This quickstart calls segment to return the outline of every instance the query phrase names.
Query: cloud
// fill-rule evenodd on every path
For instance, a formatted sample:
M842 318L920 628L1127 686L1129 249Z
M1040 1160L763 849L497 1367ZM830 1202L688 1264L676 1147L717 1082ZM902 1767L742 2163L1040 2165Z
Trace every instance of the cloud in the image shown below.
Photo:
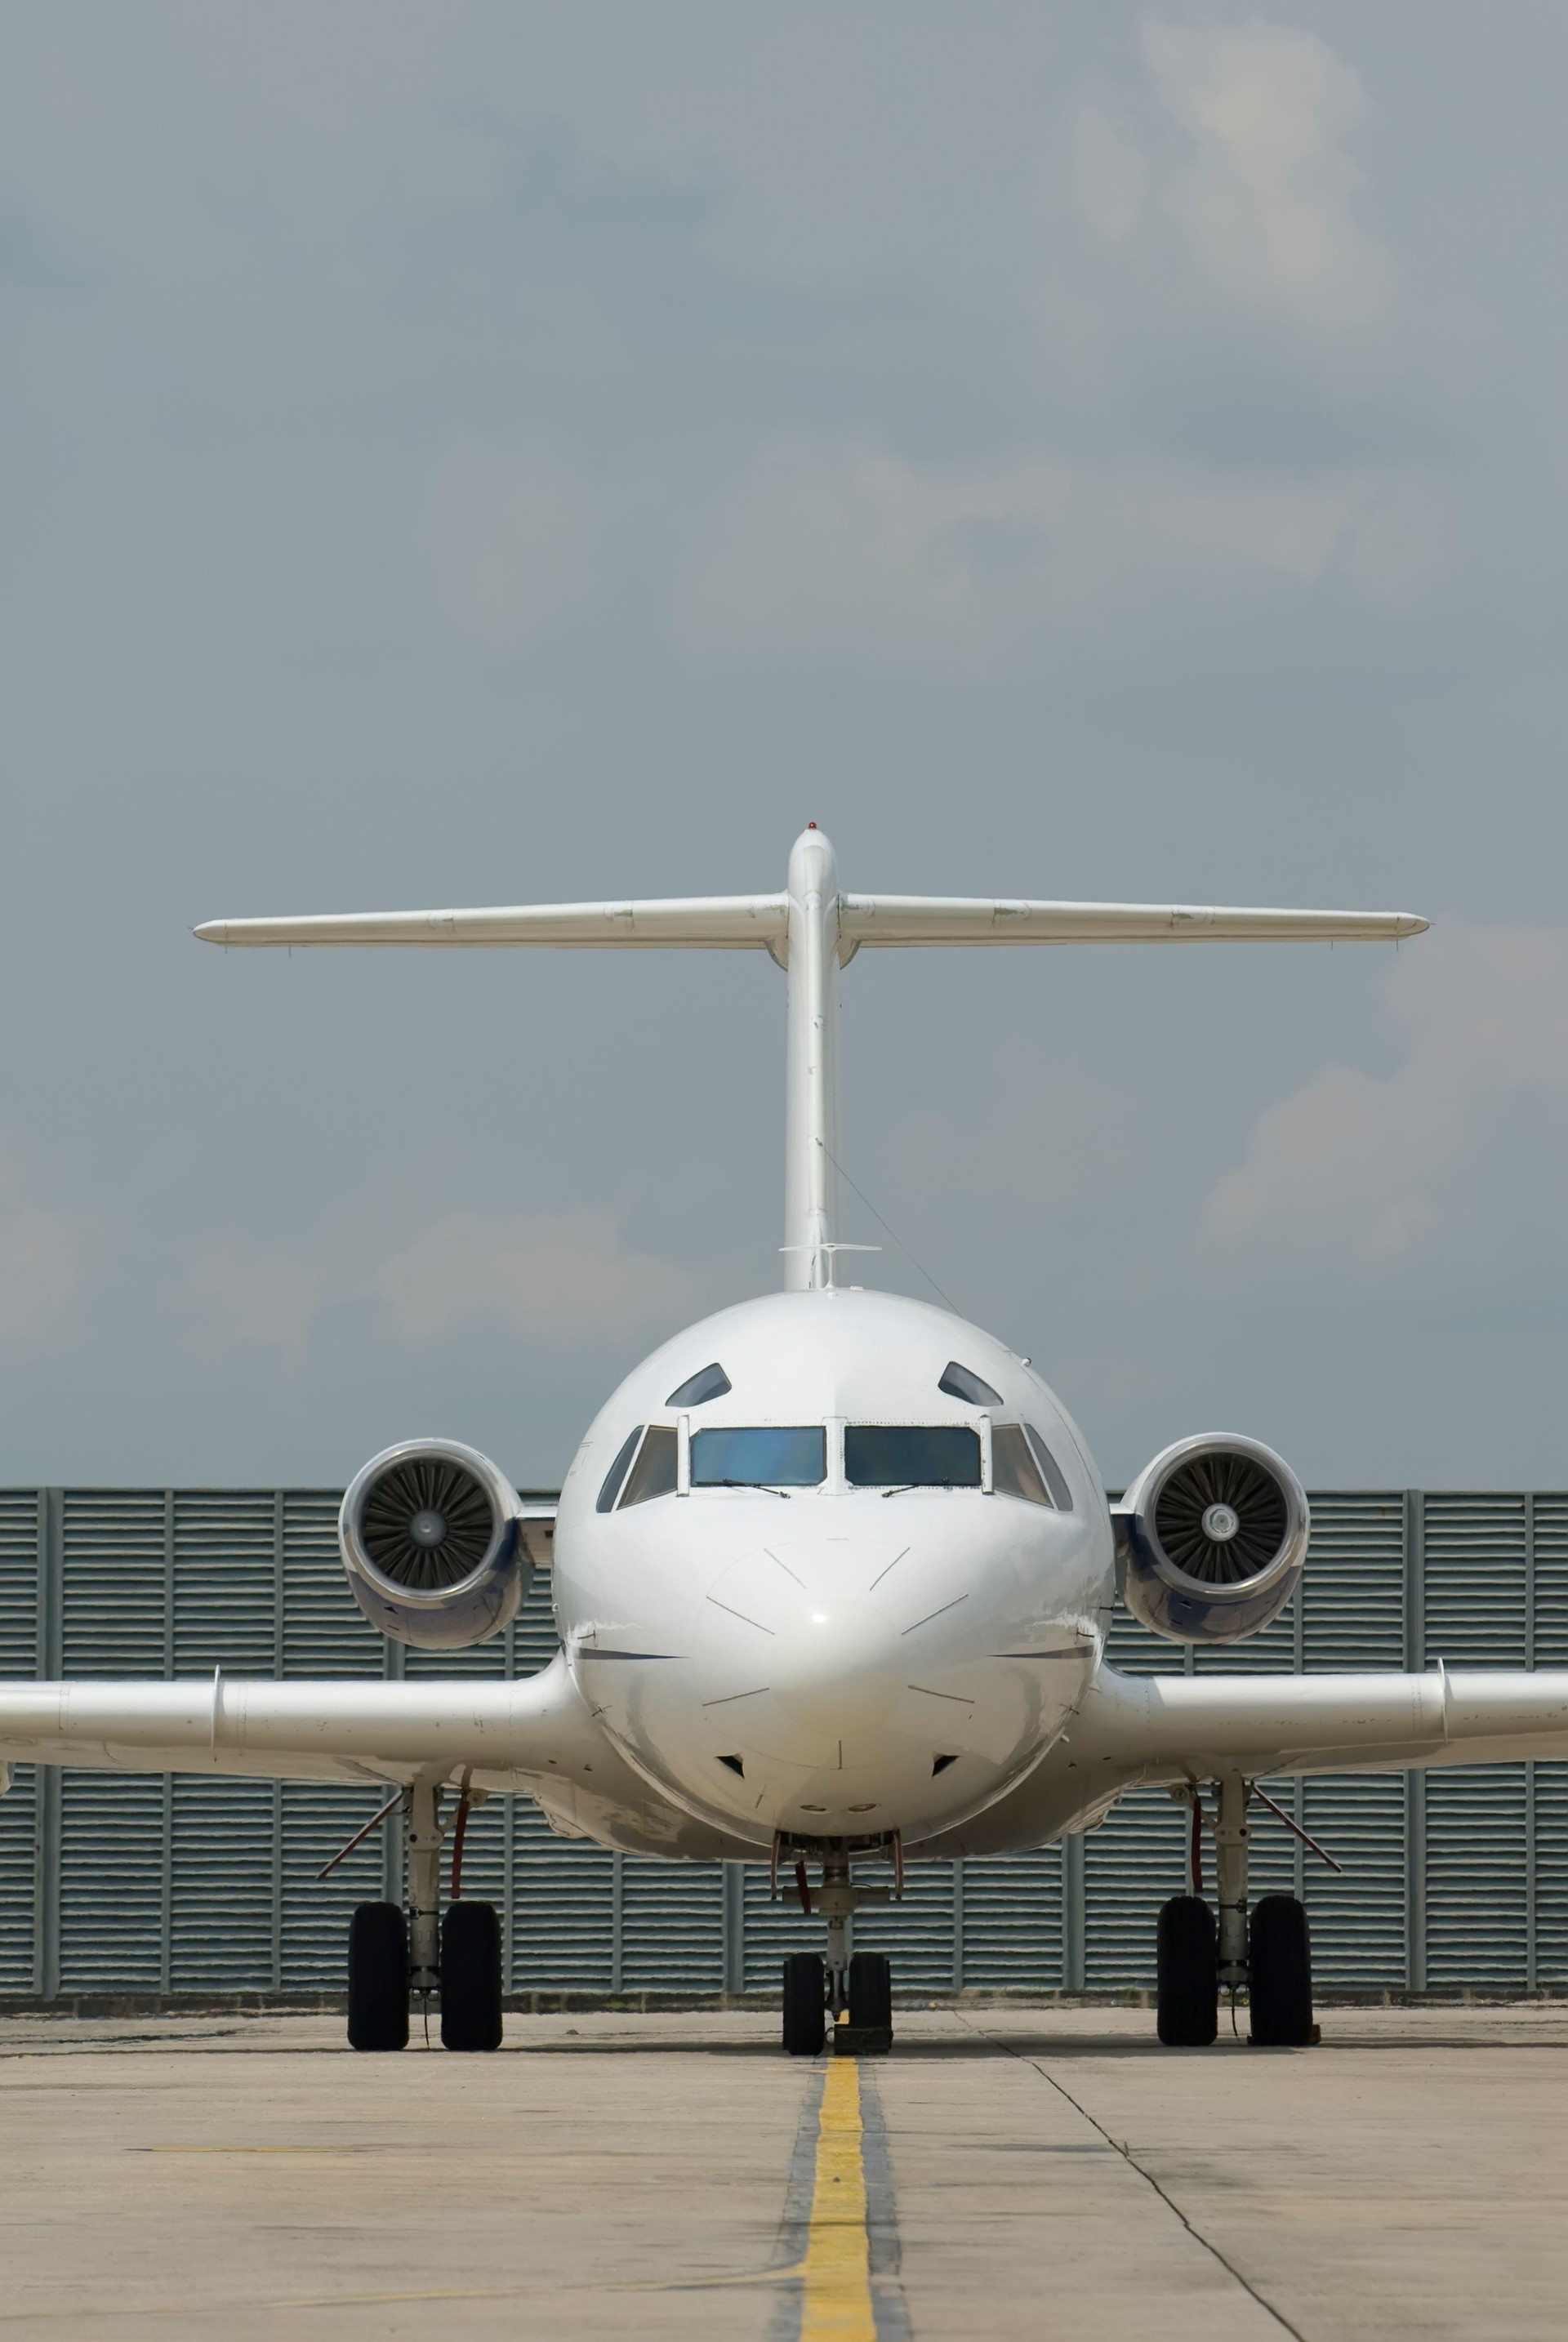
M1191 268L1230 300L1327 335L1341 335L1374 325L1388 314L1398 285L1390 251L1357 215L1367 177L1353 149L1373 113L1360 76L1315 33L1255 17L1241 25L1179 25L1151 15L1140 25L1137 48L1147 80L1137 127L1128 111L1084 95L1069 115L1064 156L1069 200L1082 223L1106 246L1125 249L1159 228Z
M1481 1284L1502 1295L1568 1272L1560 1197L1568 1146L1568 931L1476 926L1453 922L1407 949L1384 982L1385 1012L1400 1054L1384 1076L1332 1065L1258 1117L1241 1161L1213 1189L1203 1210L1202 1236L1247 1273L1310 1271L1381 1286L1405 1274L1434 1291Z
M920 466L882 445L794 442L766 449L720 507L684 605L684 628L701 646L769 657L810 652L902 663L942 653L984 667L1037 649L1044 632L1143 592L1345 586L1356 597L1397 602L1422 591L1443 563L1443 513L1421 476L1379 465L1304 474L1165 459L1074 463L1044 452L996 466Z
M693 1276L675 1264L626 1248L614 1213L584 1206L557 1214L460 1211L444 1216L376 1272L372 1286L390 1331L408 1343L444 1338L469 1326L497 1325L523 1336L561 1343L594 1342L609 1329L618 1332L694 1311L701 1305Z

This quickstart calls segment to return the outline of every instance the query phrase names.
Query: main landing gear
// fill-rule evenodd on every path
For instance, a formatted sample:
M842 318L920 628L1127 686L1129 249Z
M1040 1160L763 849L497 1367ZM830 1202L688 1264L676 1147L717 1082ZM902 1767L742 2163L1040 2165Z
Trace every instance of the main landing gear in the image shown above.
M491 1904L461 1898L462 1847L468 1812L484 1792L462 1791L453 1822L452 1897L443 1918L439 1913L441 1852L445 1833L439 1816L440 1789L434 1782L417 1782L400 1801L406 1827L408 1910L389 1903L364 1903L352 1915L348 1949L348 2038L352 2048L365 2051L401 2051L408 2043L410 1997L418 1994L427 2013L431 1994L439 1996L442 2046L453 2051L496 2051L502 2041L502 1949L499 1917Z
M1206 1817L1196 1788L1192 1791L1192 1892L1167 1901L1158 1917L1157 2027L1159 2039L1167 2046L1206 2047L1217 2037L1219 1990L1247 1989L1250 2009L1250 2039L1258 2046L1302 2047L1315 2043L1308 1921L1300 1900L1282 1893L1263 1897L1249 1917L1247 1887L1249 1784L1235 1776L1221 1779L1212 1823L1216 1854L1217 1918L1202 1894L1201 1833Z
M883 1855L894 1861L894 1887L857 1888L850 1875L850 1847L842 1841L793 1842L780 1837L774 1844L773 1878L776 1897L780 1863L786 1857L794 1863L796 1891L806 1916L821 1916L826 1923L826 1957L813 1952L791 1953L783 1963L783 2047L791 2056L814 2057L823 2051L832 2017L832 2043L837 2052L885 2055L892 2044L892 1977L887 1955L850 1950L852 1920L856 1908L900 1899L903 1887L902 1849L897 1840L854 1841L854 1850L864 1856ZM821 1861L822 1879L814 1897L808 1877L808 1860Z

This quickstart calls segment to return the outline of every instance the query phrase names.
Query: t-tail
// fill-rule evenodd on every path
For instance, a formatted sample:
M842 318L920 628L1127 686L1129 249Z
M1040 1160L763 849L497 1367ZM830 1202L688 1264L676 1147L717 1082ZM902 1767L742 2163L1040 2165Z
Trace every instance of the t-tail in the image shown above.
M1394 941L1423 931L1426 920L1406 914L850 894L841 889L834 847L814 823L794 843L785 889L778 894L544 906L215 920L195 927L199 939L228 946L501 946L752 949L768 952L787 976L784 1285L798 1291L831 1286L837 1250L837 976L860 948L1138 943Z

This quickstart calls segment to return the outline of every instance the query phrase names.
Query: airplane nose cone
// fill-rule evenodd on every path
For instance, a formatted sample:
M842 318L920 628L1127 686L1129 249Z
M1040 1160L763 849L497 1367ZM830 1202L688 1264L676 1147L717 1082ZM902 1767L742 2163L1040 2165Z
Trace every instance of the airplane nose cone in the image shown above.
M905 1623L894 1587L901 1548L838 1538L810 1546L788 1543L749 1556L721 1573L708 1597L720 1609L754 1626L760 1639L754 1647L774 1699L785 1716L812 1733L836 1736L874 1727L884 1722L905 1687L902 1631Z
M898 1626L874 1594L824 1593L804 1597L790 1617L780 1617L772 1674L774 1692L784 1712L806 1727L834 1734L875 1726L884 1722L903 1688L899 1662Z

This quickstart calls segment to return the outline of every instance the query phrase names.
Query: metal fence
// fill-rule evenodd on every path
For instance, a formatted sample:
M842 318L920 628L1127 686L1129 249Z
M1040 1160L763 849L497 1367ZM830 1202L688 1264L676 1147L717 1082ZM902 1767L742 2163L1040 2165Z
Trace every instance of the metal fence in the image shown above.
M380 1802L373 1791L19 1767L0 1809L0 1997L315 1992L341 1986L347 1912L357 1900L401 1893L385 1834L369 1841L323 1887L315 1874ZM333 1491L25 1489L0 1492L0 1673L12 1676L253 1674L523 1675L544 1664L555 1647L546 1572L514 1629L476 1651L435 1659L385 1643L359 1616L341 1574ZM1568 1988L1568 1764L1523 1765L1270 1785L1273 1794L1346 1867L1335 1877L1264 1816L1253 1836L1255 1891L1286 1887L1308 1902L1320 1980L1336 1990L1518 1993ZM1272 1629L1233 1650L1194 1655L1158 1641L1122 1616L1112 1639L1115 1661L1140 1672L1424 1666L1431 1662L1568 1666L1568 1494L1314 1494L1313 1547L1302 1595ZM504 1912L511 1992L738 1994L774 1987L782 1950L815 1942L798 1910L769 1900L766 1866L670 1866L555 1838L526 1801L496 1798L474 1816L466 1845L464 1884ZM1102 1990L1151 1984L1156 1907L1183 1879L1183 1816L1164 1794L1135 1793L1091 1836L1020 1857L912 1867L904 1903L863 1922L863 1937L893 1953L900 1987Z

